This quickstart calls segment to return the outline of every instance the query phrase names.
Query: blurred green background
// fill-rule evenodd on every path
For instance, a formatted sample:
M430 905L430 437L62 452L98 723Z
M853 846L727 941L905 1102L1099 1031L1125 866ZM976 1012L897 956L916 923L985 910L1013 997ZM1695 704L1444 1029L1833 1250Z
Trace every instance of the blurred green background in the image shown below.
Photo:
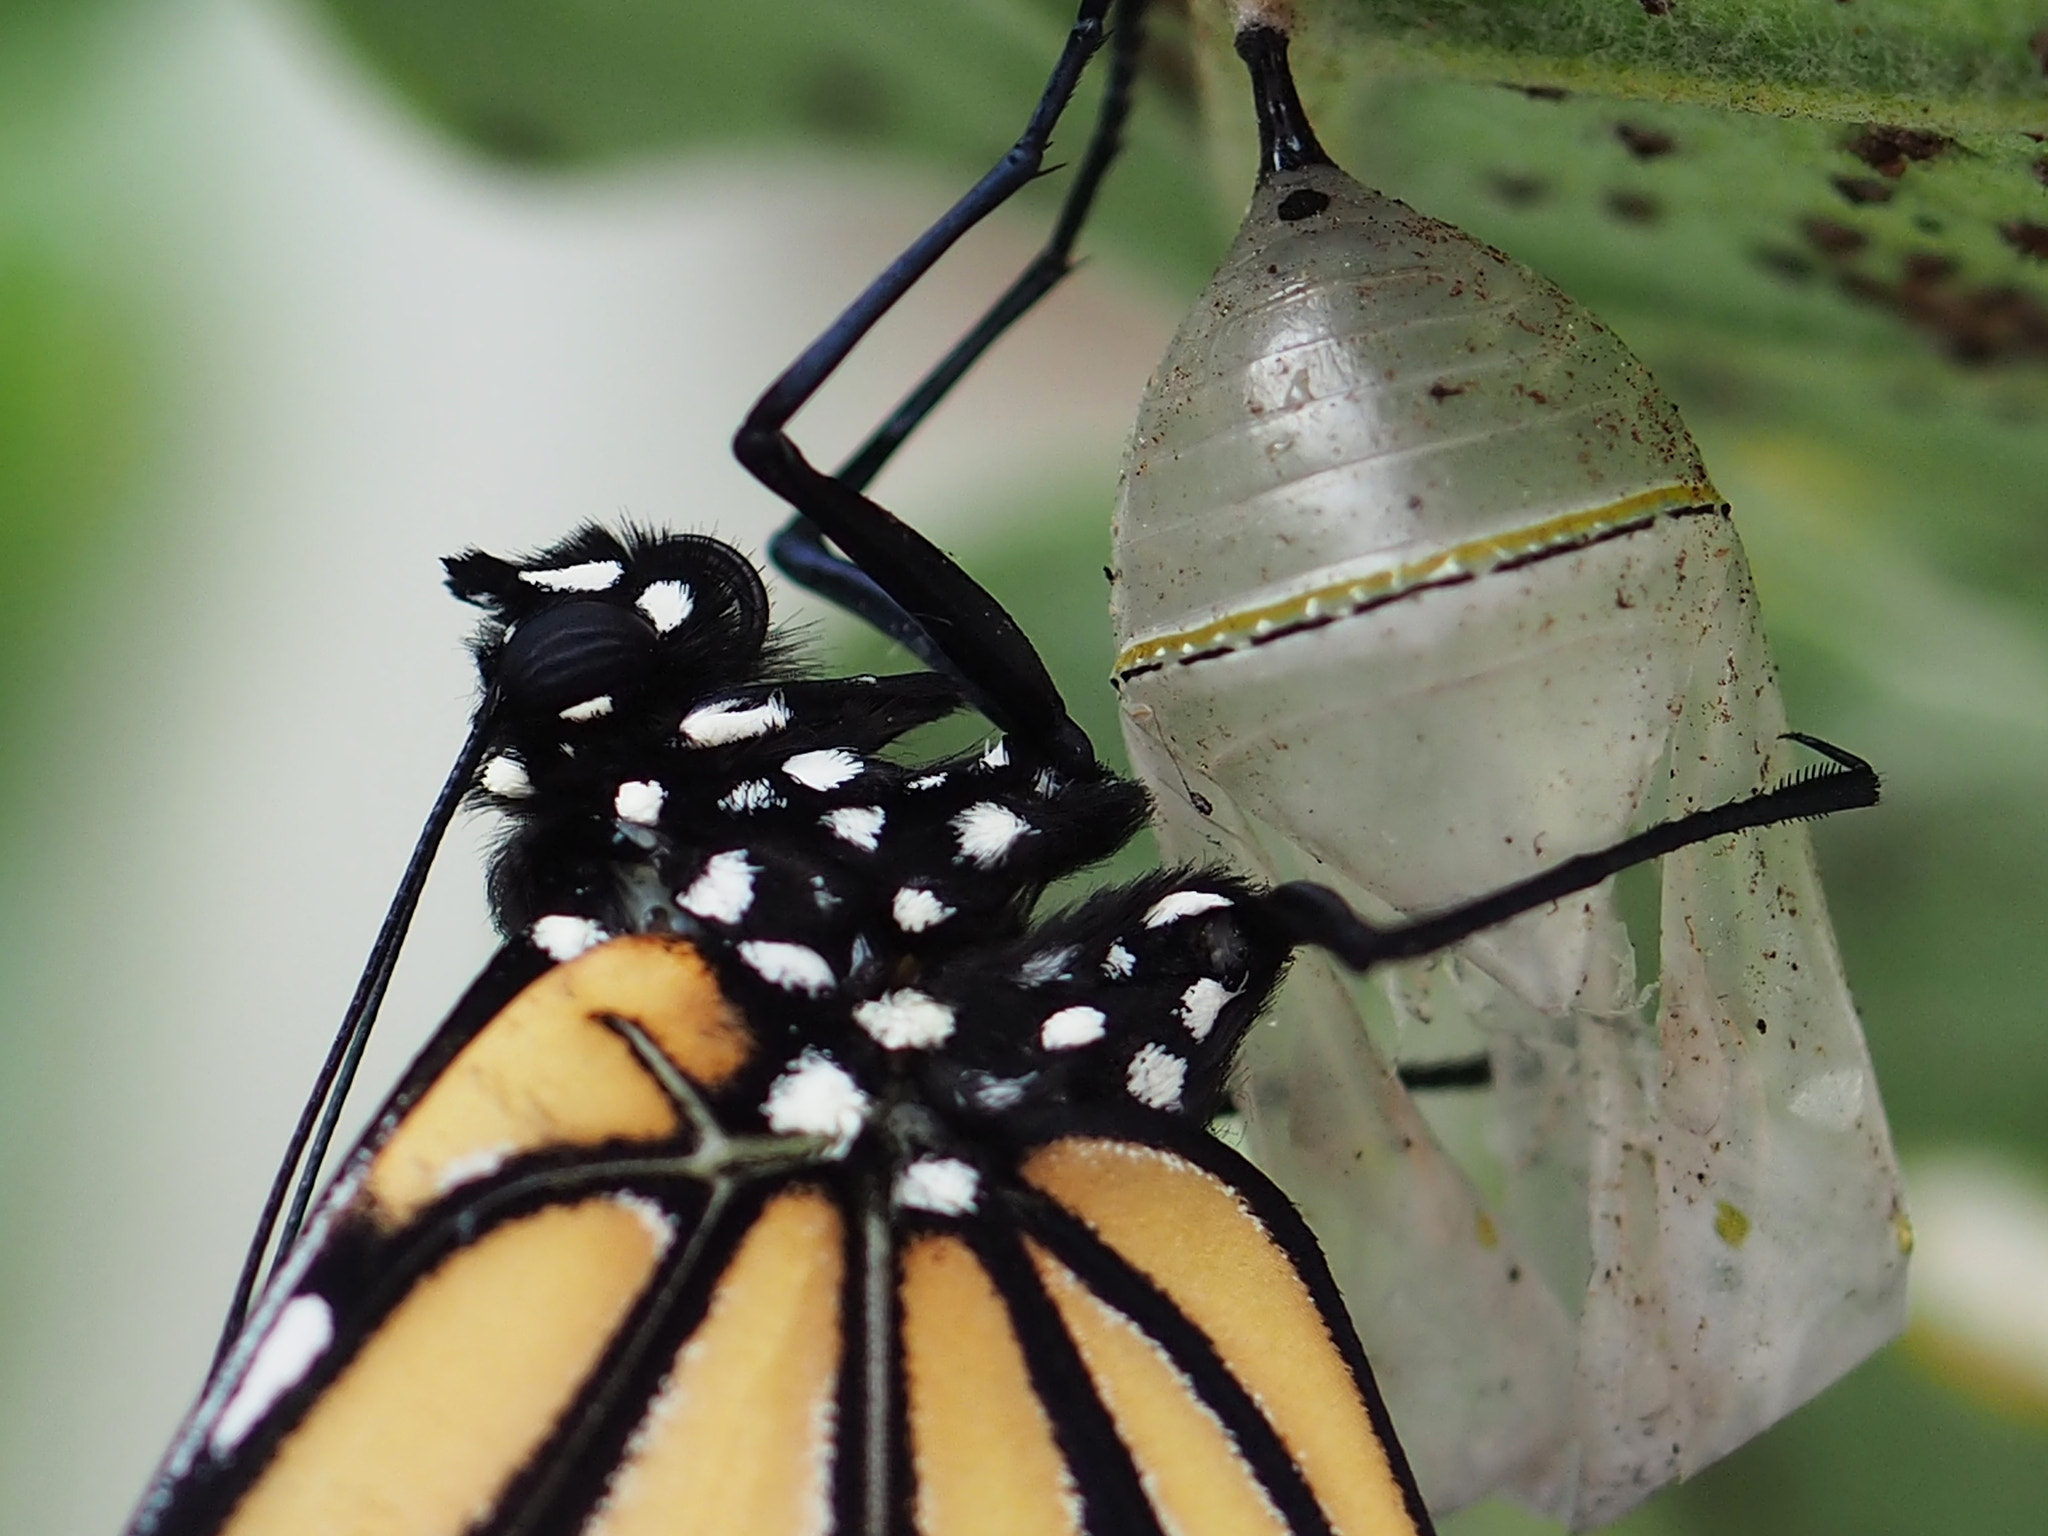
M776 516L723 453L745 403L875 268L1009 141L1060 38L1062 0L764 0L738 8L679 0L0 0L0 911L12 1007L0 1032L0 1530L64 1533L115 1529L195 1387L260 1188L467 707L460 618L436 589L433 557L462 544L532 545L581 517L626 514L759 540ZM1612 322L1678 397L1742 523L1797 723L1867 753L1887 772L1886 808L1817 828L1834 910L1911 1185L1921 1240L1910 1336L1754 1445L1621 1526L1632 1533L2037 1531L2048 1492L2048 518L2048 11L2006 0L1386 0L1320 0L1296 53L1323 136L1352 171L1530 261ZM1249 178L1245 112L1219 9L1161 4L1132 154L1111 183L1085 272L977 374L882 485L888 498L963 554L1043 641L1099 740L1114 740L1101 567L1118 446L1150 363L1228 235ZM1056 185L978 235L799 426L823 458L844 448L1032 248ZM471 853L458 841L430 892L370 1074L389 1074L488 949ZM1464 1534L1532 1528L1515 1511L1487 1507L1449 1524Z

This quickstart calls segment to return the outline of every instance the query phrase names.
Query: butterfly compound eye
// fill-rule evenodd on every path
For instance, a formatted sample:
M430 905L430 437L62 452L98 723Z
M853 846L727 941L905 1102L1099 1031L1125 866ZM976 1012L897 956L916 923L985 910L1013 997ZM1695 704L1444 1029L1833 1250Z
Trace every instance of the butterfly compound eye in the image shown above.
M508 709L521 714L554 714L595 697L630 692L646 679L653 666L657 644L656 630L640 613L611 603L589 600L558 604L519 624L505 643L499 659L497 685Z

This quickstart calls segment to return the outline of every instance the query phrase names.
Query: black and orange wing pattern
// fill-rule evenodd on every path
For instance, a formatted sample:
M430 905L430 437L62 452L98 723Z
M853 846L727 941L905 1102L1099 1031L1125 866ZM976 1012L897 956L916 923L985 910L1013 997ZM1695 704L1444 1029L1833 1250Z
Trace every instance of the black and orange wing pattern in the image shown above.
M1047 884L1122 845L1144 816L1142 792L1106 773L1056 768L1012 739L945 762L904 764L879 754L901 733L960 706L954 685L933 675L822 680L797 673L767 628L765 595L745 558L711 540L586 531L524 562L469 555L450 563L452 586L490 615L476 646L497 730L481 796L508 818L492 891L512 941L454 1012L343 1165L187 1424L135 1521L135 1536L356 1536L949 1533L1418 1533L1429 1525L1317 1247L1284 1197L1207 1130L1238 1043L1273 989L1288 948L1259 932L1254 894L1224 877L1162 873L1039 921L1031 911Z

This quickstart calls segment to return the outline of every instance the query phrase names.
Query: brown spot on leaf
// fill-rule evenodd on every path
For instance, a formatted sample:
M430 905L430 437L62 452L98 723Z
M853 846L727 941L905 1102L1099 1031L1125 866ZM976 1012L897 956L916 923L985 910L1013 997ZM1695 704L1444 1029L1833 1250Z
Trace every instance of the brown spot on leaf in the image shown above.
M2048 226L2024 220L2013 220L2002 225L2000 231L2007 242L2023 255L2048 261Z
M1673 8L1674 0L1639 0L1641 7L1646 14L1653 16L1663 16L1669 14Z
M1510 173L1497 173L1488 179L1490 188L1499 200L1511 207L1527 207L1543 201L1549 194L1549 185L1538 177Z
M1831 179L1833 186L1849 202L1856 205L1870 205L1887 203L1893 196L1896 189L1890 182L1876 177L1839 176Z
M1658 130L1624 122L1616 125L1614 134L1637 159L1650 160L1670 154L1676 149L1676 142L1670 135Z
M2028 48L2044 75L2048 75L2048 26L2033 33L2028 40Z
M1882 175L1896 179L1903 174L1909 163L1935 159L1954 147L1952 141L1938 134L1900 127L1868 124L1844 143L1844 148Z
M1656 199L1647 194L1626 190L1617 190L1609 192L1605 200L1608 211L1616 218L1628 223L1647 224L1656 222L1661 216L1661 206Z
M1827 218L1813 217L1806 220L1802 229L1810 245L1827 257L1840 259L1860 252L1868 243L1868 237L1861 231Z

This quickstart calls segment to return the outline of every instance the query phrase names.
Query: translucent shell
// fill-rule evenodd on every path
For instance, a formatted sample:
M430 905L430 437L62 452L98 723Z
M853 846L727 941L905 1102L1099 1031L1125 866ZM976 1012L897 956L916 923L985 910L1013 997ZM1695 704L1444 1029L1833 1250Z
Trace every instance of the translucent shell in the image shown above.
M1675 408L1614 335L1545 280L1459 231L1319 166L1268 178L1228 256L1161 363L1136 425L1114 526L1117 673L1131 758L1154 792L1166 854L1336 885L1366 914L1418 913L1501 886L1661 818L1759 790L1796 765L1741 546ZM1802 827L1719 840L1663 860L1657 986L1639 991L1629 936L1606 886L1360 985L1304 952L1269 1028L1255 1029L1242 1056L1251 1151L1301 1205L1328 1253L1427 1496L1442 1511L1502 1489L1579 1527L1610 1521L1666 1481L1708 1465L1845 1372L1902 1326L1908 1232L1887 1128ZM1454 1093L1421 1105L1393 1079L1391 1061L1439 1060L1476 1048L1491 1054L1490 1114Z

